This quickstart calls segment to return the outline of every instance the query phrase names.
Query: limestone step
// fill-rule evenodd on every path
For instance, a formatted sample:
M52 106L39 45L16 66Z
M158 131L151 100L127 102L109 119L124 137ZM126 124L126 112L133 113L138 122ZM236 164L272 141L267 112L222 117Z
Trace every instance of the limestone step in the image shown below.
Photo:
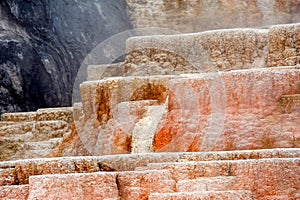
M299 41L299 35L300 23L289 24L270 26L269 29L227 29L188 34L182 34L161 36L161 35L142 37L133 37L128 39L126 43L126 57L125 61L128 74L143 75L151 74L168 74L184 72L187 73L193 71L192 64L196 67L198 67L200 72L213 70L221 71L226 70L252 68L260 67L293 66L300 64L300 55L297 49ZM149 70L149 68L154 68L154 70Z
M71 107L58 107L56 108L38 109L36 113L37 117L36 118L37 121L43 121L58 120L62 120L72 124L73 120L73 108Z
M138 166L142 166L148 163L156 162L173 161L178 158L178 154L128 154L122 155L100 156L70 157L48 158L30 159L11 161L0 162L0 169L13 168L13 173L7 175L7 178L12 175L13 179L13 182L17 182L20 184L28 184L28 180L30 176L36 175L49 174L58 174L81 173L88 173L100 171L125 171L134 170Z
M287 195L275 195L277 196L273 195L269 195L271 196L266 196L261 199L266 200L283 200L292 199ZM298 197L294 198L294 199L298 200L300 197L299 195Z
M90 81L96 80L100 80L107 77L112 77L121 76L125 73L124 64L122 61L121 63L117 63L101 65L89 65L87 69L87 80Z
M16 134L15 137L6 137L8 136L2 137L0 135L0 161L9 160L15 159L16 154L19 150L19 152L23 152L23 146L26 141L31 139L32 137L31 133L26 133L28 134Z
M48 140L52 138L61 138L69 132L71 128L69 124L65 121L61 120L54 120L50 121L37 121L34 128L33 135L35 141L39 141Z
M201 161L222 160L240 160L253 159L274 158L295 158L300 157L300 148L274 148L276 149L272 149L250 150L230 151L208 152L195 152L183 153L178 161L182 162L187 161Z
M265 65L264 57L267 55L268 35L268 30L258 29L230 29L226 30L220 30L189 34L185 34L161 36L135 37L129 38L126 43L126 57L125 61L128 74L139 74L137 75L158 74L185 73L198 72L198 73L217 70L244 69L259 65ZM155 69L147 73L150 66Z
M35 151L39 152L40 150L41 156L43 151L48 151L55 148L62 142L63 138L52 138L48 140L39 141L35 142L28 142L24 144L23 148L27 151ZM38 158L39 158L39 156L35 157Z
M187 192L206 191L218 191L233 190L237 190L239 186L235 185L236 181L236 177L232 176L217 176L215 177L210 177L208 178L204 177L188 180L181 180L177 182L176 186L177 192Z
M15 180L14 173L15 169L13 168L3 168L5 169L0 169L0 186L10 185L14 185L17 184Z
M20 146L21 144L22 146L23 142L28 142L33 140L33 136L31 132L26 132L28 133L20 134L16 134L12 135L4 136L0 138L0 143L19 143Z
M300 147L300 137L297 120L300 116L300 112L295 112L283 114L277 111L281 96L287 94L291 95L299 93L296 84L289 84L293 82L298 83L300 70L294 67L277 70L273 67L247 70L237 70L217 73L213 78L211 73L188 75L168 75L118 77L118 78L84 82L81 86L82 101L87 123L92 127L97 127L100 121L103 132L110 131L116 132L120 129L114 125L118 122L112 116L112 111L118 104L132 100L161 99L163 103L168 97L167 112L155 132L155 136L152 145L154 152L212 151L252 149L288 148ZM210 124L214 121L211 114L212 105L219 111L215 118L221 123L213 122L221 125L213 128L222 131L212 148L203 148L203 138L208 131L201 132L200 130L214 130ZM112 141L112 147L105 152L111 152L115 149L122 149L124 145L134 147L133 140L126 140L129 144L119 141L117 133L108 141ZM98 128L89 128L85 133L86 139L98 134ZM212 93L217 95L216 99L208 96ZM226 102L220 102L217 98L226 99ZM209 87L206 86L215 83L221 84ZM103 112L95 112L104 107ZM129 119L135 116L128 114ZM105 99L100 100L99 95ZM219 92L213 92L208 90L214 90ZM222 93L224 98L219 97ZM107 139L102 142L106 143Z
M3 127L15 124L17 122L7 121L0 121L0 128Z
M122 172L117 176L118 184L120 190L119 192L121 199L132 199L136 200L143 199L147 199L149 194L155 192L174 192L176 187L176 182L172 179L170 171L164 170L152 170L150 171L144 171L136 172L138 171L128 172Z
M52 138L54 139L50 139L46 141L30 142L28 142L24 144L24 149L29 150L33 150L40 151L52 149L56 148L58 145L62 140L62 138Z
M22 159L39 158L47 157L51 156L51 154L55 149L61 143L63 139L61 138L53 138L51 139L43 141L33 142L13 143L17 146L15 147L16 149L15 154L11 156L11 159L15 159L14 160L18 159Z
M0 162L0 169L5 169L9 168L14 169L14 173L6 175L9 180L10 176L14 178L13 182L17 181L21 184L28 184L28 177L33 175L50 174L57 174L78 173L115 170L118 171L143 170L147 170L152 166L154 168L153 164L148 163L161 163L179 162L178 165L186 161L202 161L223 160L223 164L219 164L219 166L229 165L225 160L241 160L250 159L255 160L252 162L259 162L254 159L290 158L300 158L300 151L299 147L294 149L280 149L258 150L237 151L215 152L201 152L159 153L137 154L112 155L108 156L65 157L57 158L30 159L22 160ZM160 169L166 166L163 164L159 164L155 167ZM228 175L228 172L224 174Z
M16 122L26 122L35 121L36 119L36 112L17 112L15 113L5 113L1 115L1 121Z
M15 185L11 186L0 186L0 199L5 200L27 200L28 198L29 186L27 185Z
M136 168L136 171L153 170L168 170L173 172L176 176L176 180L196 179L197 178L204 177L227 176L234 176L238 175L237 171L245 169L251 167L255 168L260 167L264 168L266 166L273 167L274 169L278 168L280 164L285 165L291 164L290 168L291 167L296 167L297 164L300 163L300 158L275 158L267 159L264 158L256 160L257 159L249 160L221 160L217 161L213 160L209 161L198 161L176 162L152 163L150 163L146 166ZM299 168L294 173L298 172ZM189 173L192 171L194 173Z
M53 108L39 109L35 112L21 112L9 113L5 113L1 115L1 123L20 122L44 121L55 120L61 120L65 121L69 123L73 122L73 108L71 107L56 107L58 108Z
M58 198L61 199L109 199L107 198L116 199L147 199L149 194L152 192L174 192L176 183L172 180L168 171L162 171L129 172L104 172L73 174L46 175L34 176L29 177L30 190L28 199L48 199L50 196L52 200Z
M221 200L253 200L255 199L252 194L251 191L203 191L201 192L187 192L167 193L153 193L149 195L149 200L216 200L214 199Z
M27 141L38 141L47 140L53 138L58 138L62 137L70 131L70 125L66 122L62 120L54 120L52 121L42 121L32 122L16 123L6 126L0 127L0 135L3 136L2 140L6 139L7 140L18 141L16 140Z
M154 163L148 165L148 170L169 170L172 174L173 179L177 181L195 179L203 177L228 176L236 176L236 186L241 190L251 190L256 197L260 199L267 195L277 196L280 195L288 195L289 199L295 198L296 192L300 190L300 157L296 158L275 158L269 159L247 160L223 161L200 161L196 162L192 161L188 162L166 163Z
M88 199L119 199L118 188L116 180L117 178L117 173L109 172L101 172L97 173L89 173L69 174L49 175L31 176L29 179L29 195L28 200L43 199L71 199L75 200Z
M35 122L20 122L22 123L18 123L6 126L0 127L0 136L6 136L16 134L25 134L31 132L35 124Z

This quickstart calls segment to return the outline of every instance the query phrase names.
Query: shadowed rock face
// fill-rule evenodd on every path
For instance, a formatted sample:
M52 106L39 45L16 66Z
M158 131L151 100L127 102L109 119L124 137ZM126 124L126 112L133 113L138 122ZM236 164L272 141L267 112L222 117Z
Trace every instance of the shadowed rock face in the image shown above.
M65 106L71 104L71 96L73 84L78 69L83 59L96 45L110 36L132 27L126 14L126 4L122 0L112 1L103 1L99 2L95 0L67 1L69 0L38 0L34 1L26 0L5 0L0 2L0 110L0 114L6 112L35 110L41 107Z

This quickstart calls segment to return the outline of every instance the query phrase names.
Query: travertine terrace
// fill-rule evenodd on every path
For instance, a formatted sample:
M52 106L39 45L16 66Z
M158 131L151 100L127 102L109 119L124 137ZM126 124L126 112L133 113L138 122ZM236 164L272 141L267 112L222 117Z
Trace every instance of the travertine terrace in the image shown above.
M190 34L138 37L128 39L126 46L126 55L125 62L111 65L93 65L88 68L88 80L80 86L82 102L75 104L73 108L40 109L36 112L3 114L0 126L1 155L0 172L0 199L146 199L153 200L164 199L256 199L260 200L287 199L300 199L300 128L299 124L300 112L300 24L270 26L268 29L229 29Z

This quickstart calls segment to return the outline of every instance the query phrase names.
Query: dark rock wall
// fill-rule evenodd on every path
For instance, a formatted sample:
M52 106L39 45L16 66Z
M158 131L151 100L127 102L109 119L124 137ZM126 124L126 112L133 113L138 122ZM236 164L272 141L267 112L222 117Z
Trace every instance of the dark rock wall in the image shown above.
M131 24L126 13L126 3L122 0L30 0L2 0L0 3L0 114L6 112L24 111L35 110L42 107L71 106L73 82L76 76L77 71L85 56L99 43L112 35L131 28Z

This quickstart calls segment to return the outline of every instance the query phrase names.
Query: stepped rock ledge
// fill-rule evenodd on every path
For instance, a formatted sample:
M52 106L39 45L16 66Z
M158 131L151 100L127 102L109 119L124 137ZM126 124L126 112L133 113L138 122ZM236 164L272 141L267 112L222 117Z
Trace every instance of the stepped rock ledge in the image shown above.
M300 24L273 25L267 29L234 29L210 31L188 34L135 37L127 39L125 61L117 64L95 65L87 67L88 80L80 85L81 101L70 107L39 109L35 112L7 113L1 115L0 129L0 199L31 199L131 199L141 200L201 199L289 200L300 199L300 34Z

